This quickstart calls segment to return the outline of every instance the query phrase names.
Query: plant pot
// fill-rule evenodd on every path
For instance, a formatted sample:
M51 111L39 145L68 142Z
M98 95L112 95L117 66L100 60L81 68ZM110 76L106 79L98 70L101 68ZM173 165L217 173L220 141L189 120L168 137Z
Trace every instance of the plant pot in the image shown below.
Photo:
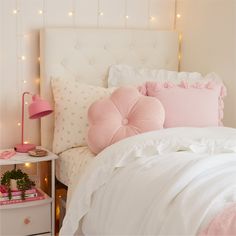
M17 191L18 190L17 185L17 180L15 179L11 179L10 182L10 187L12 191Z

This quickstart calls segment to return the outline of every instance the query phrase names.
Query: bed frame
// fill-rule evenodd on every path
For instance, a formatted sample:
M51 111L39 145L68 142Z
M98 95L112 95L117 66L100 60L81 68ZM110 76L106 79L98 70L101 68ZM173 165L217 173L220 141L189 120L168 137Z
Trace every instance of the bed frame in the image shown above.
M122 29L96 29L74 28L47 28L40 31L40 56L41 60L40 69L41 78L40 89L41 96L49 101L53 105L53 99L51 89L50 80L54 77L61 77L65 79L77 78L84 83L107 87L107 76L110 65L117 64L126 64L140 67L161 69L178 70L178 52L179 48L178 33L171 31L138 30ZM47 149L52 150L53 131L54 125L54 115L41 119L41 145Z

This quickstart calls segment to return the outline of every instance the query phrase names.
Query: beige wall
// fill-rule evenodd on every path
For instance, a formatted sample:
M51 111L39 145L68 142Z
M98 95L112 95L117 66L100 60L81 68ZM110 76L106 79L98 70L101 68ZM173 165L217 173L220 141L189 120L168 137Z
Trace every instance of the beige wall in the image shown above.
M39 55L39 29L46 27L54 27L58 26L65 27L103 27L126 28L156 29L159 30L172 30L174 26L175 4L175 0L0 0L0 102L0 148L9 148L20 141L20 131L21 127L17 124L21 121L21 95L23 91L29 91L33 93L38 93L39 89L39 63L38 59ZM38 144L40 139L39 134L39 121L26 119L25 128L25 141ZM26 61L21 59L22 55L26 57ZM13 11L14 8L18 10L16 15Z
M39 29L46 26L67 26L137 28L168 29L173 29L175 0L0 0L0 123L0 148L8 148L20 141L20 126L17 125L20 120L21 111L20 102L21 93L26 90L33 92L38 92L39 85L38 34ZM226 100L225 125L236 127L236 117L234 109L236 105L236 66L235 59L236 49L234 45L236 21L236 0L176 0L178 9L182 16L177 22L177 29L183 32L183 51L182 70L203 72L216 71L224 80L229 90L229 94ZM39 129L38 122L27 119L25 136L28 141L39 143ZM13 9L19 9L18 14L13 14ZM75 14L71 16L67 15L71 10ZM26 55L26 60L21 60L22 55ZM151 16L155 17L155 21L150 21ZM43 14L39 14L38 10L43 10ZM103 12L102 16L98 12ZM130 15L127 20L126 15Z
M236 6L236 0L177 0L177 12L181 13L181 18L177 20L177 29L183 33L182 59L181 70L194 71L198 71L203 73L207 73L213 71L219 74L226 84L228 91L228 95L225 101L225 117L224 121L225 125L236 127L236 118L235 114L236 98L236 64L235 60L236 44L235 36L236 18L235 14Z

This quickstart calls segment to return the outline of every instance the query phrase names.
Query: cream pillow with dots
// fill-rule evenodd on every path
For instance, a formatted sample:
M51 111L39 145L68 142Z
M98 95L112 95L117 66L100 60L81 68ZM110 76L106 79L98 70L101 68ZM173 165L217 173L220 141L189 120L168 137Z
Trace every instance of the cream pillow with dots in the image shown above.
M54 137L53 144L53 152L57 154L74 147L87 146L86 139L88 124L87 115L88 109L92 103L99 99L103 98L110 95L116 88L110 88L110 89L83 84L78 81L74 79L68 80L60 78L53 78L51 81L55 105Z

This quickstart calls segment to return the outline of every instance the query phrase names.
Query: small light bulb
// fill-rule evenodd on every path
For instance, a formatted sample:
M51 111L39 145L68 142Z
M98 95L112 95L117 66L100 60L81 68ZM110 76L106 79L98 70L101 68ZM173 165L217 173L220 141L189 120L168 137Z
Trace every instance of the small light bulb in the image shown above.
M102 12L100 12L99 15L102 16L105 14Z
M29 142L28 141L24 141L24 144L28 144Z
M25 84L28 82L25 80L22 82Z
M60 198L63 196L59 195L59 199Z
M40 83L40 79L38 77L36 80L35 78L35 83L38 84Z
M14 9L12 12L13 14L17 14L18 13L18 9Z
M181 18L181 14L178 13L176 16L177 18Z
M21 57L21 60L26 60L26 58L23 54Z
M27 167L30 167L30 163L25 163L26 168Z
M155 17L151 16L150 19L150 21L154 21L155 19Z
M125 16L127 20L129 17L128 15Z
M43 14L43 10L39 9L41 10L38 10L38 14L41 15Z
M19 122L16 124L19 126L21 126L21 123Z
M47 184L48 181L48 178L46 177L45 176L44 180Z
M40 57L38 57L38 61L40 62Z
M68 16L73 16L73 12L71 11L69 11L68 14Z
M28 105L28 102L25 102L25 105Z
M182 41L182 34L180 32L179 37L179 41Z

